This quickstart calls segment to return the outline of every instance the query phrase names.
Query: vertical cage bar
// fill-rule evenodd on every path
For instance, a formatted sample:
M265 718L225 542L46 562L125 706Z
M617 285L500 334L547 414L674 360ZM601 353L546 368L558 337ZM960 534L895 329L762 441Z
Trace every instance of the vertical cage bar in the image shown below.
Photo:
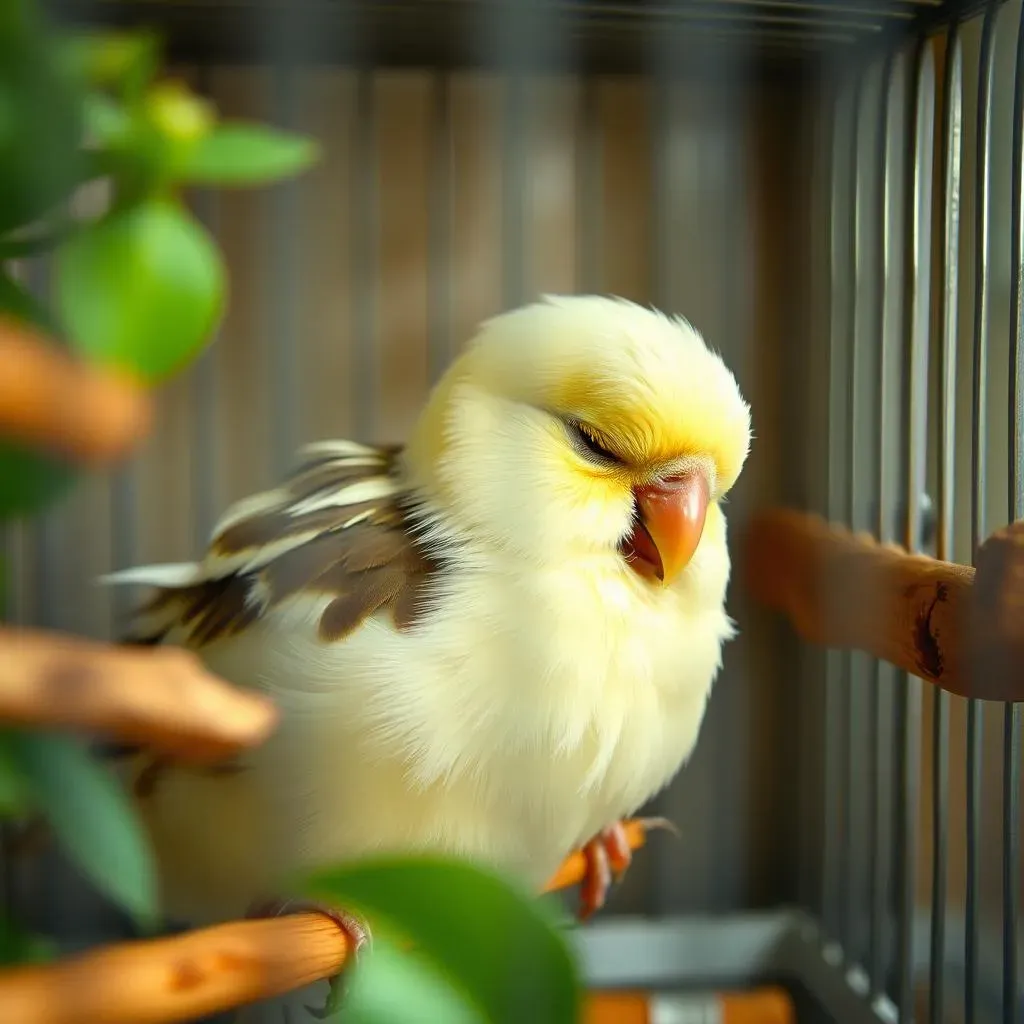
M110 548L111 570L117 570L129 567L137 562L139 549L138 506L138 489L139 461L137 455L133 455L114 470L111 475L110 490ZM127 620L134 607L135 595L130 587L112 587L109 591L113 630L115 637L123 632ZM104 201L111 198L109 188L104 187Z
M885 60L882 74L877 123L877 170L880 187L877 203L872 212L880 229L877 249L870 263L875 272L878 302L875 338L879 339L879 372L873 404L871 445L876 454L875 478L876 496L874 531L878 540L889 543L894 539L890 487L891 472L893 419L890 397L893 387L893 347L897 340L889 322L891 305L898 299L889 287L893 225L894 187L893 158L889 143L892 96L896 79L896 57L890 53ZM885 824L885 799L891 787L883 768L883 737L887 730L888 709L882 698L884 683L892 677L890 667L873 658L871 670L869 733L870 806L869 815L871 841L869 849L870 909L868 955L868 973L871 995L876 998L885 992L885 945L888 910L886 867L891 845Z
M453 142L451 104L451 79L447 73L438 71L432 79L431 125L431 172L429 205L428 372L430 383L435 383L443 373L453 355L452 314L452 208Z
M954 540L956 407L956 375L959 275L958 251L960 228L963 96L963 55L959 23L954 23L949 29L943 79L943 235L939 253L943 265L937 329L942 334L939 355L939 396L937 412L938 453L937 482L938 493L936 557L947 561L953 558ZM946 929L946 891L948 856L949 780L948 738L950 697L940 689L935 687L932 738L932 823L933 843L930 934L929 1024L944 1024L944 980Z
M527 174L527 107L525 74L517 68L510 68L506 82L502 115L503 139L503 155L501 188L502 202L503 278L503 299L506 308L516 307L526 299L526 243L525 230Z
M1023 7L1019 16L1015 58L1013 115L1011 154L1011 279L1009 429L1009 518L1011 522L1024 519L1024 343L1024 211L1021 204L1024 199L1024 11ZM1018 954L1017 925L1019 902L1020 825L1021 727L1021 706L1015 703L1007 703L1004 708L1003 767L1003 949L1002 1014L1003 1024L1014 1024L1018 1017Z
M286 181L276 185L273 190L271 283L266 292L271 329L269 344L270 365L268 406L274 417L270 454L272 478L279 478L288 470L298 442L299 379L295 330L298 320L298 283L300 254L297 239L299 187L296 182ZM292 129L296 126L298 107L298 72L291 54L283 53L278 56L273 68L273 96L276 119L283 127Z
M1011 522L1024 517L1024 8L1022 8L1018 26L1015 60L1014 95L1011 154L1011 305L1010 366L1011 378L1009 420L1009 460L1010 502L1009 515Z
M854 316L853 342L849 353L848 406L851 418L847 456L850 485L848 497L848 523L855 531L874 531L877 527L874 505L877 500L880 410L879 402L880 340L883 329L884 270L879 249L885 213L881 200L884 180L885 99L890 73L888 58L861 71L859 87L861 94L855 149ZM879 715L877 663L860 651L849 654L850 670L847 698L848 763L846 767L849 805L848 841L851 851L847 890L848 918L852 935L847 949L852 982L859 988L865 980L870 988L876 973L876 912L872 893L877 887L878 805L880 744L877 727Z
M991 129L994 82L994 32L1000 4L993 0L987 6L982 29L979 71L977 122L975 228L975 277L972 357L973 371L971 412L972 446L971 555L972 563L984 538L987 523L985 462L987 445L986 413L990 282L989 278ZM977 1004L980 861L982 786L981 762L984 737L984 719L979 700L969 700L967 712L967 790L966 794L967 862L965 928L964 1024L974 1024Z
M375 309L378 280L377 225L378 192L375 119L374 79L371 71L361 67L357 73L351 147L354 184L352 191L351 224L351 255L353 335L353 373L351 397L355 430L359 440L368 441L373 439L376 428L377 363L375 337Z
M904 454L905 518L902 528L904 545L909 551L921 547L922 496L926 486L929 345L930 341L931 277L935 95L935 67L930 41L921 41L915 54L913 98L912 189L911 235L908 248L911 295L904 366L905 423L906 443ZM919 678L900 672L896 692L896 762L900 783L896 811L896 902L895 1000L901 1022L913 1019L913 935L917 854L917 811L920 791L921 731L921 687Z
M858 91L847 85L836 99L833 138L830 257L831 290L828 491L828 518L836 523L847 517L846 487L850 484L843 470L848 444L845 436L851 428L847 401L849 350L852 345L854 194ZM825 926L830 938L848 941L843 893L849 870L848 813L849 790L845 787L849 738L845 715L846 695L849 683L849 655L845 652L830 650L826 652L826 706L825 795L822 904Z
M1003 845L1002 868L1003 895L1002 952L1002 1024L1017 1024L1020 1018L1018 1010L1017 927L1019 896L1018 866L1020 851L1020 800L1019 791L1021 767L1021 704L1008 702L1004 707L1003 764ZM1013 387L1018 390L1024 381L1015 373Z
M673 307L672 243L671 224L674 211L671 159L674 127L673 60L677 39L673 29L668 26L662 35L652 38L651 71L649 82L650 105L651 189L650 209L652 213L650 268L651 301L659 308L668 309ZM677 858L663 845L655 866L648 878L646 897L647 913L662 914L676 909L679 901L680 883ZM667 814L668 793L664 793L655 798L652 810L655 815Z
M220 505L220 496L218 487L220 455L216 415L218 379L215 350L219 337L219 331L211 340L194 367L192 380L193 414L192 449L191 453L194 541L201 547L211 535ZM216 194L212 190L204 189L198 192L195 203L197 216L215 238L219 237L219 212ZM211 92L209 68L202 66L198 74L198 87L203 94L209 96Z
M672 269L674 203L675 193L672 170L673 143L677 125L678 105L677 71L680 36L678 20L674 18L665 24L664 31L651 34L649 93L651 114L651 195L650 208L652 213L651 254L651 297L654 304L663 309L673 306L674 279ZM669 0L668 9L674 13L679 7L681 0Z
M111 509L111 545L112 569L117 570L129 567L137 562L138 532L136 521L137 499L137 466L133 459L117 469L112 476ZM115 634L123 631L125 621L132 608L132 599L128 588L113 587L110 594L113 610ZM47 578L41 574L41 579Z
M580 89L579 140L577 155L576 264L576 279L581 292L594 292L600 290L602 276L600 263L602 227L601 220L602 150L599 120L599 95L597 78L589 74L583 77Z
M843 460L847 477L845 520L852 528L857 518L854 470L857 449L854 411L857 398L856 377L857 294L862 263L859 226L863 184L859 156L859 137L863 103L862 86L855 87L852 119L850 231L852 257L850 270L851 288L851 303L845 373L845 397L849 423ZM856 811L853 798L858 768L853 740L853 723L856 711L854 696L854 656L850 651L841 654L841 685L844 696L842 718L843 749L844 835L839 877L845 884L842 941L848 964L853 959L857 922L858 901L854 879L853 837L857 830Z
M673 102L671 73L668 68L658 65L651 83L652 129L652 210L657 211L653 217L651 279L654 304L662 308L670 308L672 289L671 258L671 223L672 219L671 152Z
M51 507L42 510L31 525L34 536L34 562L35 578L33 590L34 598L30 618L31 625L51 629L61 627L56 590L59 562L59 546L58 537L60 509ZM43 303L47 301L51 285L51 265L48 257L39 257L28 263L26 284L30 292ZM115 508L118 491L129 491L133 477L132 463L128 462L116 473L114 486ZM133 540L130 520L120 549L114 548L115 556L132 553L135 548L128 549L128 542ZM115 529L115 545L117 540Z
M830 521L839 519L841 500L836 471L838 464L837 448L841 449L842 411L840 407L842 396L841 378L838 369L842 362L841 348L846 297L843 293L844 275L842 265L848 246L840 231L839 212L846 198L843 171L847 164L846 154L839 148L844 122L844 94L835 89L824 103L833 116L820 118L830 128L828 141L831 155L826 179L829 183L828 210L823 222L829 225L827 244L829 284L828 402L827 411L828 456L826 461L827 487L823 512ZM835 902L839 889L837 869L838 852L841 845L841 807L839 745L842 724L839 712L839 672L838 653L827 649L824 653L825 688L824 703L825 746L823 754L824 784L822 792L822 864L819 899L821 917L826 940L834 940L837 936L839 914Z

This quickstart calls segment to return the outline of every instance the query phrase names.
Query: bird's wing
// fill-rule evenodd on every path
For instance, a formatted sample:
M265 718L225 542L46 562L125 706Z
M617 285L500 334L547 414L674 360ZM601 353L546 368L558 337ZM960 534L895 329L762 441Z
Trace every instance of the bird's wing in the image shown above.
M420 617L430 579L439 562L416 540L409 516L409 496L399 476L400 446L370 447L347 441L324 441L300 450L298 465L279 487L245 498L231 506L214 529L205 557L195 564L136 567L105 577L104 582L152 585L156 593L136 611L127 643L161 643L173 630L175 642L196 649L242 631L300 593L311 593L329 600L317 623L319 636L324 643L341 641L373 613L388 610L397 629L406 629Z

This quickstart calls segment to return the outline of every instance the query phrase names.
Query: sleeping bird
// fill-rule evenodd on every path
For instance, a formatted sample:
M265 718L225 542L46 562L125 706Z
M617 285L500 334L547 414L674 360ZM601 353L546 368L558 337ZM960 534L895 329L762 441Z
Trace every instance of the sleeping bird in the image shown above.
M263 746L211 771L133 752L128 773L159 862L164 910L175 918L198 925L291 906L281 881L302 871L380 853L432 852L467 857L540 889L571 851L583 847L591 867L583 893L584 915L602 906L611 876L629 864L620 823L666 786L693 751L724 643L735 633L724 605L730 566L722 502L741 472L750 444L750 412L730 371L689 323L614 297L547 297L484 322L434 388L404 446L377 447L340 439L309 444L279 487L240 500L220 520L200 562L129 569L107 579L155 588L133 618L130 641L190 648L216 675L270 695L280 710L280 726ZM337 908L325 908L359 947L367 940L366 924Z

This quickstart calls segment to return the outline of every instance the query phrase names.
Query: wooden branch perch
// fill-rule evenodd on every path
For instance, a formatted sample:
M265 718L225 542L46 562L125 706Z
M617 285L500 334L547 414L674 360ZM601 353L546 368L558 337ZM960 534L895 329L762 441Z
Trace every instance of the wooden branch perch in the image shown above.
M780 508L757 516L747 534L745 548L745 583L756 600L785 614L801 638L828 648L863 650L960 696L992 700L1024 701L1024 522L1015 523L992 535L979 550L976 569L907 552L823 522L819 517Z
M166 939L133 942L109 946L50 965L18 968L0 973L0 1019L21 1024L161 1024L184 1021L278 995L337 973L349 955L343 933L323 915L304 914L273 919L225 924Z
M51 965L14 968L0 973L0 1021L22 1024L174 1024L273 997L337 974L350 954L344 934L323 915L305 913L268 920L236 922L199 930L171 938L124 943L73 956ZM548 892L582 882L586 864L581 852L572 854L547 886ZM626 828L632 849L645 843L644 829L633 821Z
M0 721L20 726L73 728L111 736L127 742L141 742L161 752L195 761L216 761L263 741L276 723L277 712L266 698L231 687L208 673L196 656L178 648L116 647L46 632L0 628Z
M73 459L88 462L106 462L122 456L147 432L151 416L150 398L142 387L120 376L86 366L23 325L0 316L0 433L30 447L41 447Z

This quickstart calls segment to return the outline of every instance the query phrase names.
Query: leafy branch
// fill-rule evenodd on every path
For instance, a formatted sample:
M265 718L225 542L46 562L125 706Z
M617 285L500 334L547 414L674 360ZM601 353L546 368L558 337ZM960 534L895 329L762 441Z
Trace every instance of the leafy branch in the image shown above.
M190 364L208 341L224 309L226 276L220 251L180 197L184 187L196 184L260 184L297 173L316 160L314 143L257 125L221 124L210 105L178 83L158 79L159 46L149 34L63 36L54 32L32 0L9 0L0 7L0 425L0 520L34 515L69 491L81 465L95 465L126 454L150 424L149 389ZM225 719L220 731L188 700L205 701L212 716L225 687L176 654L125 651L42 634L0 632L0 717L9 726L0 733L0 813L10 821L43 816L70 856L94 883L149 927L158 917L155 874L148 845L124 791L73 735L51 731L55 725L117 734L171 747L211 741L222 750L246 735L245 709L255 710L249 694L219 708ZM19 259L48 256L53 272L52 295L34 294L19 281ZM86 217L75 210L82 185L104 183L109 200ZM30 948L8 920L0 957L17 962ZM274 713L262 706L265 726Z
M161 47L149 33L59 35L47 24L35 0L5 0L0 5L0 521L34 516L69 492L81 470L124 456L145 433L151 420L150 390L189 366L213 335L227 303L227 276L219 246L182 200L187 187L261 186L295 175L317 160L317 146L308 139L252 123L221 121L213 106L180 82L160 78ZM81 731L140 742L176 757L212 760L262 741L276 717L264 700L209 676L195 658L171 650L127 650L44 633L0 629L0 820L24 823L41 817L80 869L148 931L160 924L156 870L147 837L123 788L74 734ZM357 977L344 1010L349 1021L421 1019L425 1007L447 1007L445 1019L570 1021L578 1014L579 982L572 958L551 912L504 880L458 861L411 857L387 862L348 865L296 883L298 889L315 889L339 905L360 906L385 921L385 933ZM313 930L334 935L329 960L298 967L285 921L239 923L179 937L115 946L43 967L49 951L8 916L0 918L0 964L22 964L0 972L0 1017L30 1021L105 1019L116 1005L124 1020L178 1020L309 982L345 957L338 931L326 920L311 919ZM292 963L291 973L230 984L212 974L212 987L182 987L180 1005L168 1004L152 980L163 956L193 951L202 974L204 943L225 941L253 971ZM24 287L25 263L43 257L52 277L45 292ZM93 982L107 985L100 1009L82 1004L83 991L102 992ZM414 939L415 955L392 944L390 934ZM84 210L83 187L104 200Z

